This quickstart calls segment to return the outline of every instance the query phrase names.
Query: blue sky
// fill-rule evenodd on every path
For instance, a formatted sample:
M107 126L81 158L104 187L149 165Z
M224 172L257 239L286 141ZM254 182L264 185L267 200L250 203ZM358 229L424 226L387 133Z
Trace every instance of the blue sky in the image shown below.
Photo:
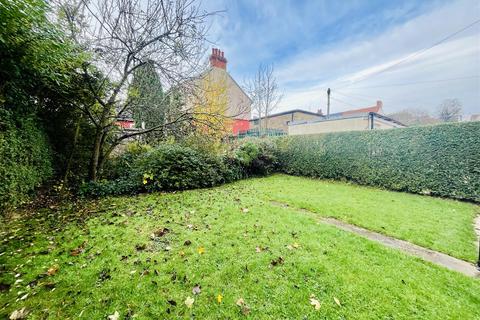
M457 98L463 103L465 114L480 113L480 23L425 52L398 64L408 56L431 45L480 18L480 2L468 0L454 1L300 1L272 0L258 1L208 0L203 2L207 10L226 10L213 18L210 33L211 45L223 49L228 60L228 70L239 83L252 76L260 63L273 63L284 97L277 111L299 108L315 111L319 108L326 109L326 87L332 87L332 110L337 111L373 105L377 99L383 100L386 113L408 108L417 108L433 112L443 99Z

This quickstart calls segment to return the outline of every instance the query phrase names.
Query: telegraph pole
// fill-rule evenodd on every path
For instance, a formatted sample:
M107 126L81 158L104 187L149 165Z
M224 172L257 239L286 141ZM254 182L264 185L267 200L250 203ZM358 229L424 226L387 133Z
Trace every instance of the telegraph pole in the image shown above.
M331 90L329 87L327 90L327 118L329 117L330 111L330 96Z

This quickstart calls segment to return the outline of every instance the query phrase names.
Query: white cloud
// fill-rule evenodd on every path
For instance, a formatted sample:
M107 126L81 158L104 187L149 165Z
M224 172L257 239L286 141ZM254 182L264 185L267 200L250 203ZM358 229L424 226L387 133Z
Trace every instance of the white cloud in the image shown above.
M285 97L281 105L282 110L301 107L314 110L325 105L326 97L325 90L328 85L334 90L333 97L359 107L374 104L376 99L384 99L385 111L390 112L408 107L417 107L432 110L444 99L454 97L458 98L463 102L466 113L480 112L480 78L474 78L444 82L418 84L413 86L366 88L376 86L426 80L448 79L469 76L480 76L480 23L468 30L414 58L410 59L387 71L378 73L386 68L399 62L413 53L426 47L480 18L480 4L473 1L459 1L438 7L433 11L416 17L377 36L347 39L326 50L316 52L309 49L293 57L277 68L277 75L285 90ZM332 100L334 111L349 109L350 105ZM335 96L335 87L341 88L352 81L359 82L340 90ZM364 87L364 89L352 89L355 87Z

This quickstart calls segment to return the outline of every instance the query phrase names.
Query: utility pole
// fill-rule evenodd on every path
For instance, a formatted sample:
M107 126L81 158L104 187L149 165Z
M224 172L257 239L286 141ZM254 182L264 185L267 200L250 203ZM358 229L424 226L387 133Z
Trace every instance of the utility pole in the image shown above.
M330 111L330 96L331 90L329 87L327 90L327 118L329 117Z

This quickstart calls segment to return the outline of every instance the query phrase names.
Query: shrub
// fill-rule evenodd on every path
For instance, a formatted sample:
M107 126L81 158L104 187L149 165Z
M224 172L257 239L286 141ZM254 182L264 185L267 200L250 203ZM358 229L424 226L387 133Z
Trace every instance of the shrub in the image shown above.
M86 196L99 196L129 194L141 192L183 190L188 189L209 187L255 175L263 175L271 173L277 168L276 145L270 141L251 140L243 143L231 152L222 154L203 148L199 149L180 144L162 144L153 149L151 147L134 144L127 147L124 153L111 161L107 168L107 176L110 180L86 183L80 189L80 194Z
M251 139L241 144L235 152L235 156L242 168L246 176L265 175L273 173L277 168L277 149L275 144L271 140Z
M161 145L155 149L139 157L135 164L135 169L136 178L142 178L145 187L147 191L160 190L180 190L206 187L210 187L218 184L224 182L221 172L222 164L220 158L197 151L191 148L175 144L168 145Z
M395 190L462 199L480 202L480 122L470 122L390 130L335 133L307 136L297 136L281 138L277 142L279 147L281 167L282 171L289 174L334 179L346 179L362 184L377 186Z
M10 206L15 206L19 205L27 199L29 194L44 181L49 178L52 174L51 152L45 135L42 130L38 120L34 116L28 117L15 117L6 110L0 110L0 212Z
M143 144L136 141L126 144L123 153L113 158L107 162L103 175L110 180L114 180L129 176L138 157L152 150L151 146L147 144Z

